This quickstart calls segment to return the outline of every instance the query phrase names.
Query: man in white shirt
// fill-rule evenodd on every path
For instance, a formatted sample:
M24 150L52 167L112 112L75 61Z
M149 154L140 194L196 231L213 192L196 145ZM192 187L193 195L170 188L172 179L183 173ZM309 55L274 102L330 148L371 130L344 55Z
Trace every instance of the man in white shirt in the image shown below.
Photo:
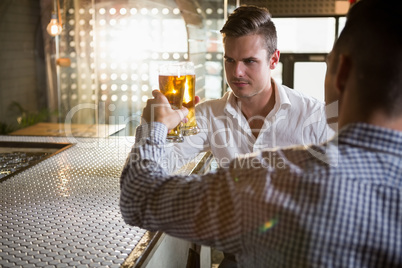
M283 147L298 144L308 145L321 143L328 140L334 133L327 125L324 103L302 93L276 83L271 77L271 71L276 68L280 57L280 52L277 48L277 35L275 26L267 9L253 6L240 6L230 16L221 31L223 36L226 79L232 91L226 93L221 99L208 101L197 105L196 110L197 123L201 132L195 136L186 137L185 142L166 147L169 156L167 162L169 171L175 170L197 156L200 152L211 151L219 166L226 167L230 161L240 155L255 152L265 148ZM225 258L220 267L237 267L233 258L225 253Z
M298 144L317 144L327 140L335 133L327 126L324 103L302 93L276 83L271 77L271 71L278 65L280 53L277 47L277 36L275 26L267 9L253 6L240 6L229 17L221 32L223 36L226 78L231 90L220 99L203 102L196 106L196 113L197 123L201 132L194 136L186 137L184 143L166 145L169 156L169 164L168 169L172 171L192 159L201 152L211 151L220 166L225 166L238 155L255 152L265 148L283 147Z

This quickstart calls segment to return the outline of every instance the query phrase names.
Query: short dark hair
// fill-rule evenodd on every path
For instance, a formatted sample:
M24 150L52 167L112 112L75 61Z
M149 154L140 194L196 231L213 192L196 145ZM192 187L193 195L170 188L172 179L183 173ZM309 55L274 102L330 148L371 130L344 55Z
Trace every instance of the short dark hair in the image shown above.
M357 85L358 89L357 92L361 105L371 111L378 109L383 111L390 117L402 115L402 5L402 1L362 0L352 6L348 13L346 24L334 46L333 52L335 56L340 53L347 54L351 59L356 71Z
M239 37L247 35L255 34L262 35L264 38L267 50L269 56L273 54L277 48L277 35L276 28L274 24L271 19L271 15L267 9L263 7L259 7L250 5L243 5L234 10L234 12L229 15L228 19L223 27L220 32L222 33L224 43L227 36L234 37Z

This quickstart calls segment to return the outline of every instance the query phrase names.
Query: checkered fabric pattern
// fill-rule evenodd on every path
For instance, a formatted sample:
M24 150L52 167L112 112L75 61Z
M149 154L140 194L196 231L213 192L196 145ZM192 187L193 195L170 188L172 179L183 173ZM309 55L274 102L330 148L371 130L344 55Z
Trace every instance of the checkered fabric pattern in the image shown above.
M402 267L402 133L361 123L347 126L332 140L325 144L308 147L295 147L277 150L266 150L237 159L226 169L220 169L213 174L187 176L169 175L158 165L163 159L163 146L167 131L162 124L155 123L137 128L136 143L126 163L121 178L121 196L120 203L122 215L127 223L151 230L161 230L171 235L214 247L223 251L234 253L240 267Z

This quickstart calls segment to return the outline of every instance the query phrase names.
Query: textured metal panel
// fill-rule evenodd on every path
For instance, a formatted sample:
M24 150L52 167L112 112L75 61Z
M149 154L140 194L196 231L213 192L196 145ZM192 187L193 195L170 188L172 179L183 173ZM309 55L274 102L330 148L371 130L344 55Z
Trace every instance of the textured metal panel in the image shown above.
M259 6L263 6L268 8L273 17L284 16L303 16L326 15L331 15L335 14L335 0L242 0L241 4L255 5Z
M78 143L72 147L43 161L5 181L0 184L0 230L1 234L0 249L0 267L119 267L124 260L147 231L136 227L130 227L123 222L119 209L119 177L126 158L133 142L125 137L113 137L105 139L76 139L40 137L11 137L0 136L0 141L46 142Z

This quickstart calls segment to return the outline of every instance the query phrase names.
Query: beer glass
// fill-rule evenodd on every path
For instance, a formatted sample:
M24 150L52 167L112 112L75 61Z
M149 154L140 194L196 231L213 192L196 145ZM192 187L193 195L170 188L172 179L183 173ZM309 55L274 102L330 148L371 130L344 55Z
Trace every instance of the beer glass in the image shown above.
M164 63L159 66L159 86L160 90L166 97L171 105L172 109L178 109L182 108L183 98L185 88L186 80L186 69L184 63L174 62ZM167 133L167 141L172 142L182 142L184 141L182 133L180 128L182 123L181 123Z
M185 89L183 97L183 104L189 111L187 117L188 121L181 126L182 134L185 136L195 135L195 134L199 133L199 129L197 125L195 113L195 73L194 64L191 62L185 62L184 64L186 68L186 80Z

